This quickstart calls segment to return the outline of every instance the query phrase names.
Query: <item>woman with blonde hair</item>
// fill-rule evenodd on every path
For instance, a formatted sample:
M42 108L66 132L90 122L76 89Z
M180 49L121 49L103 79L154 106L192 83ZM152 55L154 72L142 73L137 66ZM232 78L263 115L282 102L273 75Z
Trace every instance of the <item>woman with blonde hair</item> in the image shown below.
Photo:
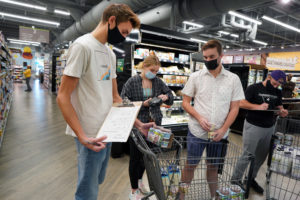
M143 61L142 66L142 72L140 75L136 75L130 78L125 84L122 90L121 96L123 98L127 97L130 101L143 101L142 106L137 118L143 123L147 123L152 121L156 123L156 125L161 125L162 118L162 114L160 110L160 105L148 106L151 99L155 97L162 99L162 102L168 105L173 105L173 96L168 86L159 78L156 75L159 70L161 66L159 59L154 55L150 55ZM129 173L132 190L129 195L129 199L133 200L137 200L143 198L143 194L147 193L142 183L142 177L145 170L142 153L138 149L136 145L133 140L129 137L130 151Z

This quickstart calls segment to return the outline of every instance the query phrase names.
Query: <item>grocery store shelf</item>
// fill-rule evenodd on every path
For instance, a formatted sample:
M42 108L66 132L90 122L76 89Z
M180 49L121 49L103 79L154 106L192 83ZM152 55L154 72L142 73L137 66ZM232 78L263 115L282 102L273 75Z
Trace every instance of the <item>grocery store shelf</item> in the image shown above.
M0 41L0 45L2 49L6 52L9 57L11 57L11 56L9 52L1 42Z
M190 76L190 74L189 73L185 73L173 72L159 72L156 74L161 75L171 75L186 76Z
M167 86L172 87L184 87L184 84L168 84L170 83L166 84Z
M1 60L5 62L6 61L8 61L5 57L0 54L0 56Z
M0 72L0 77L4 77L7 73L6 72L2 72L1 74Z
M190 62L183 62L175 61L171 61L164 59L160 59L161 64L162 63L173 64L186 65L190 65ZM145 59L143 58L133 58L136 60L141 60L141 61Z

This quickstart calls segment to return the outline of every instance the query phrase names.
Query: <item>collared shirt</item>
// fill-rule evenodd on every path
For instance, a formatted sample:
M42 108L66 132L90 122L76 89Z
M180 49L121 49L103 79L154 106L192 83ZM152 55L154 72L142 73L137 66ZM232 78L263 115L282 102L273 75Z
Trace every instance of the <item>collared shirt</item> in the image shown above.
M194 97L194 108L201 116L206 118L208 122L215 125L215 130L221 128L225 122L225 121L230 110L230 105L232 101L236 101L244 99L244 93L241 82L238 76L232 72L225 70L223 66L219 75L215 78L206 68L202 70L196 72L191 75L189 79L182 92L186 95L190 97ZM198 121L194 117L190 116L189 124L189 128L192 133L196 136L202 139L207 139L207 131L203 130ZM228 137L228 131L227 133L224 137Z

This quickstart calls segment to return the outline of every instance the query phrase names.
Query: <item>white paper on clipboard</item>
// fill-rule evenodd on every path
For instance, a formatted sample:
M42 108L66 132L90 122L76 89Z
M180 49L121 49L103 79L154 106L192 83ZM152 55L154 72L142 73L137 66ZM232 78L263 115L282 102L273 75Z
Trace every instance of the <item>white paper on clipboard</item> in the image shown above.
M96 137L98 138L105 135L108 138L103 142L125 142L127 141L136 119L142 104L142 102L133 102L134 106L128 107L119 107L115 105L111 108L105 120Z

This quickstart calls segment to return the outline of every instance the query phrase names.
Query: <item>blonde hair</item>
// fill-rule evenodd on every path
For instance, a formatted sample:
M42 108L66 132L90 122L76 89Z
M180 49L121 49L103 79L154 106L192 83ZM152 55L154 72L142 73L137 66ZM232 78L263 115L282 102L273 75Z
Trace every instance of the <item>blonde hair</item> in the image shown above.
M142 67L145 68L147 68L151 66L157 66L161 67L161 64L157 56L155 55L151 55L147 57L146 57L142 63Z

